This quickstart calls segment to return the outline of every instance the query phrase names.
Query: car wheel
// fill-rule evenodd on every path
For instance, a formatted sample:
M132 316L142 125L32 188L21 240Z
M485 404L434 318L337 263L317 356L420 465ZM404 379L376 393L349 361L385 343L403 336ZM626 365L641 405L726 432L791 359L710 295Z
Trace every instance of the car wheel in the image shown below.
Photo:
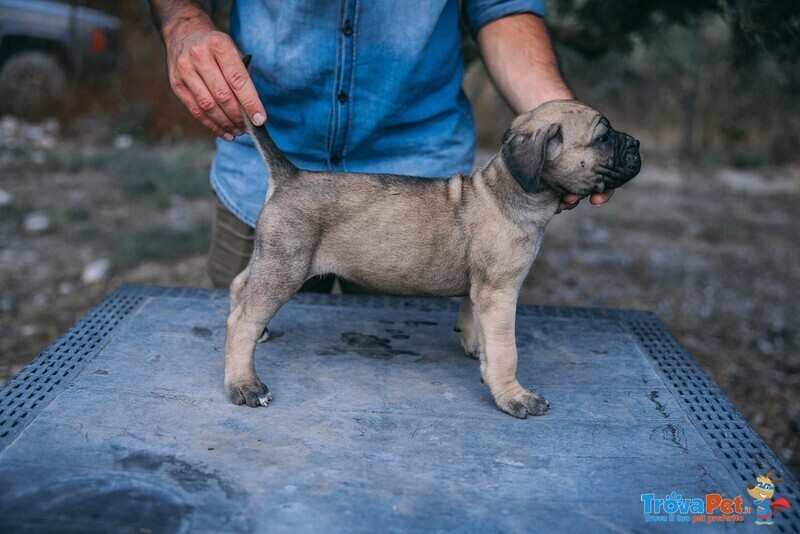
M0 71L0 108L3 113L9 113L26 119L37 120L55 112L63 101L68 77L63 66L56 57L46 52L30 50L18 52L6 60Z

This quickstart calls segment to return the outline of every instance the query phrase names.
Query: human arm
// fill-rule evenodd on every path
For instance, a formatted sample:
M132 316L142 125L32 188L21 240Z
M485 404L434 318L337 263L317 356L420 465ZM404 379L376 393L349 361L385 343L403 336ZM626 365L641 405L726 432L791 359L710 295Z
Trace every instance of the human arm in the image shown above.
M171 86L176 95L196 119L217 135L227 140L243 133L244 125L240 104L255 125L262 125L266 119L266 113L250 77L241 60L241 55L230 36L216 29L209 15L210 10L207 2L202 0L148 0L154 22L166 46L168 71Z
M549 100L560 99L574 99L574 95L563 79L545 23L541 17L528 13L519 13L499 18L483 26L477 33L477 41L482 58L489 75L501 94L517 114L526 112ZM563 197L559 210L575 208L583 196L568 194ZM615 190L592 194L589 201L594 205L602 205L610 199Z

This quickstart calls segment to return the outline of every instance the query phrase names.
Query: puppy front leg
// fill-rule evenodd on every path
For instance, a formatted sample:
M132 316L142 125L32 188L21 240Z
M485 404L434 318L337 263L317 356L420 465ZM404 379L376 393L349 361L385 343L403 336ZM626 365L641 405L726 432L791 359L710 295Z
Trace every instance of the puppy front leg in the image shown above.
M481 347L481 371L483 381L489 388L499 408L517 418L525 418L529 415L537 416L543 414L550 405L541 395L523 388L516 379L517 355L515 336L515 319L517 295L517 290L495 290L482 288L471 293L472 300Z

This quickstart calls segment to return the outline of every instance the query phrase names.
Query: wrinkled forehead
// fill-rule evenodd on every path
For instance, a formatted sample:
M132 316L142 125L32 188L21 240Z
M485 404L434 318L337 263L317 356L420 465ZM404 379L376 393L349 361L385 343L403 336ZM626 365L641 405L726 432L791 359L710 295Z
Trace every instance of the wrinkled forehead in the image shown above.
M582 131L593 131L600 123L608 123L599 112L590 106L577 101L558 100L548 102L516 118L512 124L512 128L517 132L530 134L543 123L569 125L577 126Z

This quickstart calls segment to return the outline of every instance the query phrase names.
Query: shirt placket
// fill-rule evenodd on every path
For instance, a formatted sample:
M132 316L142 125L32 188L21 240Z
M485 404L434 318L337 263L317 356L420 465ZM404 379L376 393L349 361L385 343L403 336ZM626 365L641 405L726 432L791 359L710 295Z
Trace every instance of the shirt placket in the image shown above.
M333 88L332 138L329 144L328 163L332 169L343 169L345 165L347 136L350 123L352 99L353 72L355 60L355 27L357 20L358 0L343 0L340 12L337 53L338 62L336 79Z

